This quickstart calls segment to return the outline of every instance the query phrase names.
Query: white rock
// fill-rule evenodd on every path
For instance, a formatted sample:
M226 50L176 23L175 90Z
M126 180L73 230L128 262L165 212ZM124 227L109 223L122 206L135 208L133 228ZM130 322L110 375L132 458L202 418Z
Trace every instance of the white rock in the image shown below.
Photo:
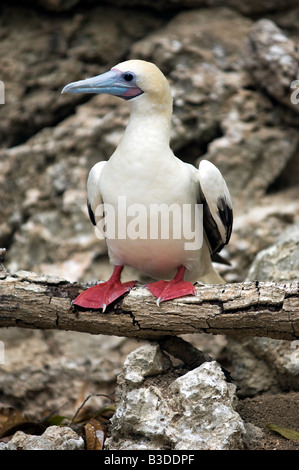
M137 384L142 383L145 377L156 375L166 370L171 366L171 362L167 356L161 351L158 345L150 344L150 343L142 346L129 354L124 363L123 373L123 377L126 382L131 382Z
M244 425L241 418L234 409L235 393L236 389L235 385L226 382L222 371L219 365L215 362L206 362L199 367L191 371L174 381L170 388L172 392L172 403L176 405L180 417L176 421L174 428L175 433L172 438L175 442L175 448L183 450L209 450L228 450L242 448L243 444L242 440L244 431Z
M208 449L223 450L242 449L245 430L243 421L234 409L236 388L234 384L227 383L220 366L215 362L208 362L174 380L168 385L171 377L165 372L157 377L145 380L149 370L154 377L153 371L157 370L156 375L161 367L153 367L153 357L161 358L159 347L149 344L148 347L142 347L132 353L127 357L124 370L120 377L117 393L118 401L116 412L112 419L111 437L105 442L105 447L110 450L117 449L142 448L147 449L204 450ZM127 372L132 369L135 365L139 377L143 377L142 381L132 380L132 374ZM162 354L162 363L166 360ZM169 374L174 372L170 369Z
M71 428L64 426L63 427L57 426L49 426L41 436L29 435L21 431L17 431L9 442L1 445L0 450L84 450L85 446L83 438L78 436Z

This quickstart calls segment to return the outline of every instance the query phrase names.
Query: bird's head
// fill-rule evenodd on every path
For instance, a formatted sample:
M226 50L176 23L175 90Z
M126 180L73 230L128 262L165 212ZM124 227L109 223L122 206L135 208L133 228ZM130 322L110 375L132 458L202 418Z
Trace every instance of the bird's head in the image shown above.
M63 88L62 93L79 93L110 94L128 100L135 107L143 106L143 110L148 107L148 103L152 106L166 106L171 107L172 101L171 93L169 85L165 77L158 67L152 63L141 60L130 60L121 63L113 67L110 71L94 77L70 83Z

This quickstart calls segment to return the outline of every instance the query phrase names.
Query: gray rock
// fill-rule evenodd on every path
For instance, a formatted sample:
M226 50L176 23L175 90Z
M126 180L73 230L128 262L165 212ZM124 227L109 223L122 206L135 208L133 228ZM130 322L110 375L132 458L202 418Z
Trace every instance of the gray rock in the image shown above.
M299 361L294 359L294 349L291 342L266 338L250 338L241 341L235 338L228 337L227 350L233 367L232 376L240 388L238 395L244 397L251 397L263 392L277 393L291 390L299 390ZM271 246L258 253L248 273L247 280L269 281L298 281L299 277L299 224L294 224L286 229Z
M292 342L267 338L252 338L241 340L235 338L227 337L227 353L232 365L231 375L240 388L238 392L238 397L253 397L261 393L273 393L286 392L290 390L299 390L299 363L298 358L294 356L295 346Z
M263 438L264 434L261 428L258 427L250 423L245 423L245 428L246 432L244 440L246 448L248 449L252 448Z
M176 448L181 450L188 449L211 449L220 450L229 449L229 450L242 448L243 444L242 439L244 431L243 423L239 415L234 411L235 391L235 386L226 382L220 367L216 362L205 363L198 368L175 380L170 387L173 394L172 400L177 409L180 413L180 418L177 423L173 423L173 438L176 443ZM177 419L173 416L174 421Z
M69 114L75 105L83 101L82 96L69 98L61 95L60 91L66 83L86 76L97 75L106 67L114 65L124 56L133 41L141 37L155 25L161 24L161 20L155 18L148 12L136 12L130 16L130 22L127 21L127 10L118 9L117 11L107 5L103 7L97 5L93 8L88 8L83 12L67 15L67 19L60 15L56 15L54 24L52 15L42 14L40 10L27 7L24 3L17 8L7 4L3 5L0 22L1 32L0 58L1 78L5 85L5 106L0 106L0 126L1 138L0 147L18 145L43 128L54 125ZM58 5L57 1L49 0L48 4ZM58 2L71 4L71 0Z
M256 22L253 26L250 33L247 46L248 50L246 57L247 66L255 79L258 85L278 101L290 107L296 112L298 112L298 106L293 104L290 98L292 90L290 86L293 81L299 78L298 69L299 51L295 42L291 39L272 21L268 19L263 19Z
M266 249L259 252L254 261L248 273L247 280L257 280L288 281L299 280L299 224L294 224L286 229L277 239L275 243Z
M236 385L227 383L220 367L216 362L209 362L177 378L172 369L165 372L165 366L169 366L168 361L164 362L164 373L146 378L142 383L126 379L129 363L133 361L131 366L144 367L145 374L141 372L141 376L147 375L150 369L153 375L152 358L161 355L158 345L151 344L146 347L141 348L129 356L126 361L126 370L121 374L117 391L118 400L115 414L112 419L111 436L105 443L106 449L173 449L177 450L230 449L243 449L243 435L245 431L243 421L234 409ZM149 364L145 363L150 356Z
M269 194L259 199L259 203L255 205L249 198L250 207L246 208L241 203L238 207L238 200L235 201L235 213L232 240L228 247L230 254L229 258L233 263L224 277L228 281L237 282L241 282L248 278L248 273L256 257L259 252L268 248L276 242L281 233L294 224L294 222L299 221L299 206L297 202L299 197L299 185L286 190Z
M121 369L125 357L141 343L125 338L101 335L91 335L82 333L66 331L50 331L46 333L41 331L18 328L11 328L0 331L0 339L5 349L5 364L1 366L0 382L1 400L3 405L16 407L34 421L52 410L61 415L72 418L78 406L78 397L99 393L99 388L102 394L110 395L115 389L117 375ZM96 410L108 403L110 398L100 397L93 397L88 402L88 406Z
M158 347L154 347L150 344L145 344L129 354L124 363L123 370L121 376L125 382L135 384L135 385L140 384L144 381L145 377L156 375L169 369L172 365L170 359Z
M70 428L62 426L49 426L41 436L28 435L21 431L17 431L9 442L4 444L0 444L0 450L84 450L85 446L83 438L78 436L77 433Z

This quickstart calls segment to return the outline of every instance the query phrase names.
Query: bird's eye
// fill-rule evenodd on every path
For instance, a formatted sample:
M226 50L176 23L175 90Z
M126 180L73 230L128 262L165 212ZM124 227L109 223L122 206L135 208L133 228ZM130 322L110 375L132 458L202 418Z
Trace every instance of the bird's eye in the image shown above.
M135 78L133 73L129 72L125 72L123 75L124 80L128 82L132 81Z

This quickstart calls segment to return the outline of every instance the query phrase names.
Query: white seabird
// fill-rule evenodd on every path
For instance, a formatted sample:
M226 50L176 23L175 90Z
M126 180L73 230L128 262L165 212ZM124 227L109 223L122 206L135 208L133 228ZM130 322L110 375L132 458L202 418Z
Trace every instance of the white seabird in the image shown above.
M231 198L226 184L219 170L210 161L202 160L198 167L183 162L174 155L169 145L172 110L172 97L170 87L164 75L154 64L141 60L130 60L116 65L110 71L95 77L71 83L64 87L61 93L98 93L111 94L127 100L130 110L130 120L118 147L107 162L102 161L94 165L89 174L87 185L89 215L93 224L102 227L114 223L114 227L106 227L105 235L109 258L114 270L110 279L86 290L73 301L74 305L88 309L103 309L133 287L137 281L121 283L121 273L124 266L130 266L158 281L146 285L159 302L196 293L193 283L199 280L206 283L219 283L223 281L213 267L212 260L230 240L233 217ZM157 219L162 206L170 209L166 218ZM113 209L114 221L103 211L103 207ZM119 233L121 221L126 226L126 236ZM165 237L162 226L165 219L168 224ZM192 243L190 232L194 238Z

